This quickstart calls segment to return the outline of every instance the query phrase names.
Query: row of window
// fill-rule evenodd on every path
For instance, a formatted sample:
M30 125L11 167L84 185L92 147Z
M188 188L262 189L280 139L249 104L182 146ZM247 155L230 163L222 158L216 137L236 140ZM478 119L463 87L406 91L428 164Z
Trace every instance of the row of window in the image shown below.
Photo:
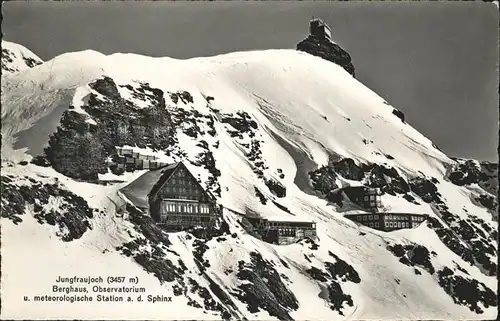
M380 219L378 214L374 214L372 215L358 215L357 217L357 221L369 221L376 220ZM386 215L386 219L389 221L407 221L409 217L394 215ZM424 221L425 218L420 216L413 216L411 217L412 221L420 222Z
M371 202L366 202L365 201L364 206L371 207L380 207L381 205L381 203L377 201L378 202L373 201Z
M387 215L386 218L388 220L402 221L410 219L406 216L394 215Z
M192 187L186 187L170 186L166 186L164 190L168 193L185 193L197 195L200 195L200 191L198 188Z
M385 222L385 227L388 228L408 228L410 227L410 223L408 222ZM373 228L373 227L377 228L380 227L379 223L377 222L370 222L369 221L368 226Z
M196 183L191 181L190 179L184 178L172 178L169 182L169 184L174 185L182 185L180 186L189 185L195 185Z
M163 202L162 205L164 211L172 213L193 213L208 214L210 213L210 209L208 204L182 204L171 202Z
M279 235L282 236L294 236L292 237L296 236L296 232L295 229L280 229L279 231Z
M315 228L315 224L313 223L309 224L305 223L302 225L289 226L286 222L267 222L266 226L271 227L273 227L285 229L311 229Z
M378 198L374 195L369 195L371 196L364 196L364 201L370 201L368 200L374 201Z
M385 222L385 227L396 228L408 228L410 227L410 223L408 222Z
M170 215L166 216L162 216L160 221L164 223L168 222L172 222L179 221L192 223L201 222L210 222L210 217L196 216L176 215Z
M357 216L357 219L358 221L377 220L379 219L379 215L377 214L373 214L375 215L368 215L360 216L362 215Z

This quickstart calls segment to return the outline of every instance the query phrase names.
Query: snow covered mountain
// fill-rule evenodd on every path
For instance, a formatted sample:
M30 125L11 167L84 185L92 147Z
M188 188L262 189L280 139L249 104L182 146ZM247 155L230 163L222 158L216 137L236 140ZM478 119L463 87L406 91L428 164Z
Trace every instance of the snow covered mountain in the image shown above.
M212 57L181 60L126 54L105 55L91 50L64 54L37 66L2 77L2 317L35 318L44 315L53 318L180 319L322 320L333 319L495 319L497 308L497 203L494 186L496 169L491 166L488 178L477 173L477 163L451 159L405 121L397 110L334 63L297 50L271 50L234 53ZM141 152L153 154L166 163L182 160L224 207L224 223L208 237L192 232L165 233L129 202L122 206L119 191L146 171L112 172L105 163L114 156L116 146L129 146ZM173 296L170 303L131 302L110 310L107 302L74 302L69 309L54 310L51 304L24 302L22 296L49 294L56 278L74 276L135 276L151 295ZM343 217L348 213L362 213L361 209L348 210L328 201L328 193L343 186L380 186L385 212L426 213L430 218L417 228L385 232L359 225ZM316 221L318 241L303 240L291 245L272 245L256 238L244 231L237 212Z
M6 74L18 72L38 65L44 62L40 58L28 49L21 45L6 41L2 40L1 44L2 50L1 66L2 70L2 74Z

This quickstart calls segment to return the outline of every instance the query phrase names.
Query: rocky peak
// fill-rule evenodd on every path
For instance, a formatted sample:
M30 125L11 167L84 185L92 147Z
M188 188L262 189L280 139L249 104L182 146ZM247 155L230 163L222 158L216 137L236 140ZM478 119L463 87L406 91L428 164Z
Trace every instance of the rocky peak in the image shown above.
M320 19L312 19L310 22L309 31L310 33L308 37L297 44L297 50L306 52L312 55L317 56L337 64L341 66L354 77L355 75L355 70L349 54L337 44L331 40L331 34L330 27Z

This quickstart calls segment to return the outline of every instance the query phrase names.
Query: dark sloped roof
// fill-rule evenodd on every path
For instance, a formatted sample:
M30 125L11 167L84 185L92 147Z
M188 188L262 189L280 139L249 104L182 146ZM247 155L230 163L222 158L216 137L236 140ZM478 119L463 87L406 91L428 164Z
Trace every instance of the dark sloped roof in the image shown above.
M124 196L138 207L149 207L148 195L157 185L162 178L162 177L166 176L170 177L174 170L178 165L180 163L174 163L155 170L151 170L145 173L135 180L120 190Z
M193 175L189 169L185 166L183 162L178 162L180 163L175 163L167 166L164 173L153 187L150 192L148 196L151 196L157 193L160 188L169 180L177 168L182 167L189 173L200 188L209 198L211 201L215 202L215 198L212 193L211 193L203 188L203 187Z
M174 163L163 167L162 175L161 176L156 182L150 191L148 195L149 196L151 196L157 193L158 191L164 184L172 175L177 168L183 163L179 162L178 163Z
M171 178L173 173L181 166L194 178L192 174L186 166L181 162L173 163L158 169L147 172L120 190L125 197L139 207L149 208L149 196L155 195L166 182ZM205 190L199 182L195 178L195 181L199 186L209 197L214 202L215 198L210 192Z

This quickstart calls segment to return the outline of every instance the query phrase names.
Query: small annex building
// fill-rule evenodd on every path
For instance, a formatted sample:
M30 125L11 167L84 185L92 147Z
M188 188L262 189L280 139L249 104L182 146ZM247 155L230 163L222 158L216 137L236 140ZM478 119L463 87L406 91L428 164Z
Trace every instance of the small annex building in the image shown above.
M359 214L348 214L344 216L351 220L361 224L378 230L385 231L391 231L401 229L410 228L414 228L420 225L429 216L424 214L402 213L363 213Z
M155 170L150 170L130 184L120 190L122 194L139 208L146 212L160 225L170 230L183 230L197 226L206 227L214 227L218 218L221 213L221 209L216 203L215 197L209 192L205 190L184 164L183 162L171 164Z
M299 240L306 238L313 240L317 239L316 227L316 223L311 221L301 221L295 220L277 219L257 218L245 216L243 217L250 224L247 224L245 229L250 233L259 235L263 241L274 244L283 245L295 243Z
M133 150L132 148L128 148L116 147L116 154L114 158L108 163L108 166L115 169L119 171L130 171L146 169L158 169L163 167L167 165L166 163L160 162L156 156L152 155L143 154Z
M379 212L382 207L381 197L382 193L379 188L372 188L364 186L347 186L334 191L329 197L332 201L336 203L342 207L343 205L344 198L343 194L354 204L358 206L367 211L374 212Z

